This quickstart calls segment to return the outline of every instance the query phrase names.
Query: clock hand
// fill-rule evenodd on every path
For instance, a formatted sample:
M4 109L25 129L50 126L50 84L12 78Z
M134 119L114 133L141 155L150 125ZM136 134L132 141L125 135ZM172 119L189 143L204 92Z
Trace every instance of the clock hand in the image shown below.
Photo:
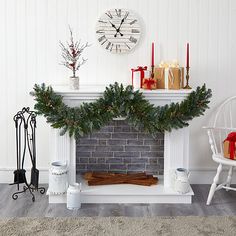
M124 17L121 21L120 26L118 28L119 30L121 26L124 22Z
M109 21L113 28L115 28L117 32L117 28L116 27L111 21Z
M115 25L110 21L109 21L112 26L112 27L116 29L116 35L115 33L114 37L117 37L117 33L120 33L121 36L123 36L122 32L121 34L119 30L121 29L118 29L117 29ZM120 28L121 24L119 27Z
M116 37L117 37L117 33L119 33L122 37L123 35L120 31L121 26L124 22L124 18L125 19L124 17L121 21L120 25L117 29L117 31L115 35L113 36Z

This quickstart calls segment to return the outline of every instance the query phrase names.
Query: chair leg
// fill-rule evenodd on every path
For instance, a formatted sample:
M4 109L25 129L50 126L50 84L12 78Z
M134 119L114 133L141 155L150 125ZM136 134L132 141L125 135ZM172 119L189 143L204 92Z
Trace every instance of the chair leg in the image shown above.
M233 167L232 165L229 169L226 183L226 187L230 187L231 181L232 179ZM229 189L226 189L226 191L229 191Z
M212 199L215 192L215 190L217 186L219 179L220 174L222 170L222 164L219 164L218 169L217 167L217 172L213 180L213 182L210 189L208 196L207 202L206 205L210 205Z

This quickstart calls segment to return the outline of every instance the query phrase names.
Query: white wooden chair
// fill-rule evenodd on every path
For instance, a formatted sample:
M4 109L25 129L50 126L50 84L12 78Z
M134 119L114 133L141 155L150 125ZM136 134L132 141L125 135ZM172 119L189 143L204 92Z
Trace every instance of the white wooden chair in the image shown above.
M216 191L221 189L232 190L236 191L236 188L230 187L232 177L233 169L236 165L236 160L226 159L223 154L223 142L227 136L231 132L236 132L236 96L229 98L221 104L216 113L215 119L212 127L206 127L209 140L210 145L212 152L212 158L218 165L217 172L214 178L211 186L206 205L210 205L215 192ZM219 184L219 178L222 171L222 166L227 166L229 169L227 178L225 182Z

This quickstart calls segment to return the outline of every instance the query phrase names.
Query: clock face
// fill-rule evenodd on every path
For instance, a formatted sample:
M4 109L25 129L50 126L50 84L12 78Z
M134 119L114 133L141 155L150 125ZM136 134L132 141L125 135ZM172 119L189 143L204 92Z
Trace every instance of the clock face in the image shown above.
M137 44L139 40L141 33L141 29L139 23L138 17L133 13L126 9L112 9L105 12L99 19L97 23L96 30L97 39L100 45L109 52L120 54L118 53L126 53L133 49Z

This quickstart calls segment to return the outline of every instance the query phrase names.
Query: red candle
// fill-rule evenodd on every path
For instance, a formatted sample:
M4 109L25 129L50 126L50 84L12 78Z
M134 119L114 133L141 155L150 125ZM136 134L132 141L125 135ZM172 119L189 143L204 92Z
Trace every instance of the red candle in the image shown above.
M187 50L186 63L186 67L189 67L189 43L187 43Z
M154 42L152 42L152 57L151 66L154 67Z

